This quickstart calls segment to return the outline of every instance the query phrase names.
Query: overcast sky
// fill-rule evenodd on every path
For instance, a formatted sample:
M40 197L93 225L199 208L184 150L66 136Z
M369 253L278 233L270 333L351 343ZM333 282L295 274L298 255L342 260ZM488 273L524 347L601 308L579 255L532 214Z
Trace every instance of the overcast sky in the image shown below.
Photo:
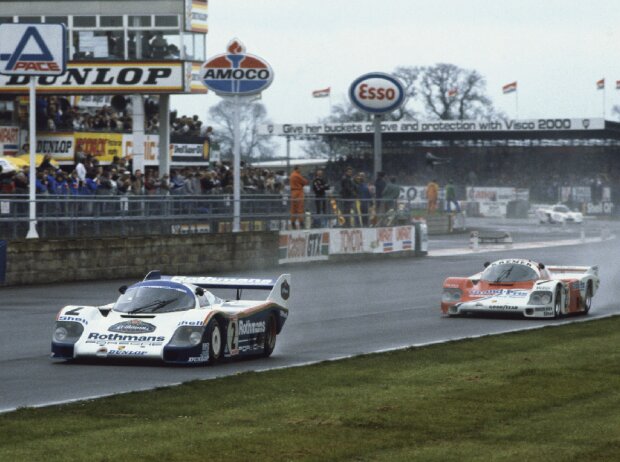
M611 107L620 103L620 90L616 90L616 80L620 80L620 0L316 0L209 0L208 57L224 52L228 42L235 36L245 43L247 52L265 58L274 69L275 79L262 98L274 123L312 123L328 115L330 101L326 98L312 98L311 91L328 87L332 89L331 104L345 102L349 85L358 76L371 71L391 72L398 66L425 66L443 62L478 71L486 78L488 94L496 106L514 119L516 115L516 94L502 95L501 86L518 80L518 118L603 117L603 93L605 93L606 118L612 118ZM211 94L203 96L174 96L171 103L182 114L197 114L208 123L207 108L220 100L218 96ZM606 91L596 90L596 81L606 78Z

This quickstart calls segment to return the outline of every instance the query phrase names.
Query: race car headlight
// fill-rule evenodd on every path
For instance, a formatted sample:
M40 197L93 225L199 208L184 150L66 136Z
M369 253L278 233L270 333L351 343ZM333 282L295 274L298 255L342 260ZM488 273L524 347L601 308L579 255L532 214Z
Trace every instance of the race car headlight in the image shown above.
M175 347L192 347L197 345L201 343L204 331L204 326L182 326L177 329L168 345Z
M462 292L460 289L456 288L444 288L442 296L442 302L446 303L455 302L460 300L462 296Z
M543 291L534 291L530 296L528 304L531 305L550 305L553 299L553 296L551 292Z
M73 344L78 340L83 332L83 325L77 322L57 321L55 327L53 335L53 341L57 343Z

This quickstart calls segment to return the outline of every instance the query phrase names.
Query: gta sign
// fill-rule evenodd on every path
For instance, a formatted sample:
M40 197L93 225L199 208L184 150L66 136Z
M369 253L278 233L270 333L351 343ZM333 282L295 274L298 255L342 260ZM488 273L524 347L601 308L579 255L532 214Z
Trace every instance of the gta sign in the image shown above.
M219 95L252 95L260 93L270 85L273 79L273 71L270 65L260 57L245 53L245 47L239 40L235 39L228 44L227 53L215 56L207 61L202 65L201 78L204 85L210 90Z
M15 75L60 75L65 72L66 62L66 30L63 24L21 24L7 23L0 25L0 74Z

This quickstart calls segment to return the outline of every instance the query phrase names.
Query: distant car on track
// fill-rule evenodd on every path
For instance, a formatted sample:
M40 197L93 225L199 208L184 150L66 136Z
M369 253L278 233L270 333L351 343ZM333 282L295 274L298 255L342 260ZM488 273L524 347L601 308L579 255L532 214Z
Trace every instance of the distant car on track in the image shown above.
M507 259L485 264L485 270L470 277L449 277L444 281L441 305L441 312L450 316L477 313L504 313L521 314L526 317L541 318L558 318L564 315L581 312L587 314L591 308L592 298L598 289L600 284L597 266L549 266L523 259Z
M288 302L290 294L290 274L281 275L277 280L204 277L163 276L157 271L151 271L142 282L120 288L121 295L115 303L99 306L70 305L62 308L57 316L51 346L52 358L64 359L93 358L135 358L160 360L169 363L214 363L223 358L254 356L270 356L275 347L276 339L289 315ZM240 300L243 289L271 291L265 300ZM225 300L204 289L235 289L236 300Z
M541 207L536 209L535 213L540 223L564 224L575 223L583 223L583 214L580 212L572 211L565 205L561 204L557 204L549 207Z

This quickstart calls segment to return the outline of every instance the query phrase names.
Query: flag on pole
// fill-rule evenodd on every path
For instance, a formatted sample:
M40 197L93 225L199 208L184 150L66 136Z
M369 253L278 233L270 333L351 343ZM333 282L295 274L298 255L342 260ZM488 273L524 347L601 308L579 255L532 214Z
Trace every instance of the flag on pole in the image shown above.
M316 90L312 92L312 96L315 98L328 97L330 96L331 87L327 87L327 88L319 90Z
M596 86L597 90L600 90L605 88L605 79L603 78L596 82Z
M517 90L517 82L515 81L513 82L512 82L503 86L502 89L503 93L506 94L514 92L518 91Z
M617 80L616 83L616 89L620 89L620 80Z
M454 97L458 94L458 90L457 88L453 88L449 90L448 89L447 96L450 97Z

